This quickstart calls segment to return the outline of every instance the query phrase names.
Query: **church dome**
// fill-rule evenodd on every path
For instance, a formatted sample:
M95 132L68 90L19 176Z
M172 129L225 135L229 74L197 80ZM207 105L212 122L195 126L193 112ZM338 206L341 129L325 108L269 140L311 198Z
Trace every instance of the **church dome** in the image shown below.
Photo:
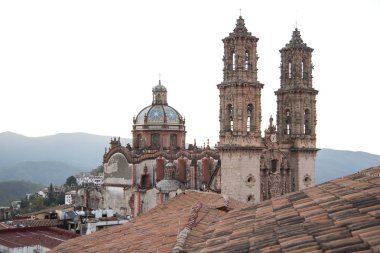
M185 120L176 109L168 105L167 100L167 88L161 84L160 80L158 84L152 88L153 101L151 105L144 107L133 119L133 147L141 150L145 148L169 150L174 151L184 146L186 133L185 126Z
M136 118L136 124L139 125L148 124L152 124L156 125L157 124L166 124L170 125L173 124L178 125L176 124L181 124L182 118L182 116L172 107L168 105L163 105L157 104L155 105L147 106L139 112Z

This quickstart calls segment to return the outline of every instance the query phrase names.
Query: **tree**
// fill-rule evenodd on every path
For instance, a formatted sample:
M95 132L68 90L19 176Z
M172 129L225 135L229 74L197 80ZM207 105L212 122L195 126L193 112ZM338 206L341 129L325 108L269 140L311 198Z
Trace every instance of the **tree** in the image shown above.
M71 188L73 186L77 186L77 182L75 177L73 176L71 176L67 178L65 184L64 184L66 188Z

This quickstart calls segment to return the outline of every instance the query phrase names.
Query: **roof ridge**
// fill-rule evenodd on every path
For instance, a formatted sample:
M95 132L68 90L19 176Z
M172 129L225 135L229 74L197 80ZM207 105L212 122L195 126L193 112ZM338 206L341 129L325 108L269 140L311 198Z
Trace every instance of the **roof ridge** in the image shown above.
M198 219L198 214L203 205L201 204L203 203L199 202L196 205L191 208L191 212L187 222L183 229L178 232L176 243L172 250L172 253L178 253L182 252L187 238L191 230L197 225L196 223L197 217Z

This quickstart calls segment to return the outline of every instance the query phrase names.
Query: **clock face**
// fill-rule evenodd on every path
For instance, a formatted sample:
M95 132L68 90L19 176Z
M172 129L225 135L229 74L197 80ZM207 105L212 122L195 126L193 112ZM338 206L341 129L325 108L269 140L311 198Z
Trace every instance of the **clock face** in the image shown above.
M270 137L271 142L276 142L277 138L276 140L276 135L274 134L273 133Z

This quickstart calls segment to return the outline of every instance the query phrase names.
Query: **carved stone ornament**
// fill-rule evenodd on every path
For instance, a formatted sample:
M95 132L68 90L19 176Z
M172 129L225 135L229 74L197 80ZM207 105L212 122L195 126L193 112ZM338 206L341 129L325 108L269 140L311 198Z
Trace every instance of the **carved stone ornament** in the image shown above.
M255 185L255 180L256 182L255 177L251 174L249 174L246 178L246 179L245 181L247 186L251 188L252 187Z
M271 197L272 198L280 196L282 191L281 190L281 183L280 176L277 174L271 174L269 178L269 190Z
M303 181L305 186L307 187L310 186L312 180L310 175L308 174L307 173L304 177Z

